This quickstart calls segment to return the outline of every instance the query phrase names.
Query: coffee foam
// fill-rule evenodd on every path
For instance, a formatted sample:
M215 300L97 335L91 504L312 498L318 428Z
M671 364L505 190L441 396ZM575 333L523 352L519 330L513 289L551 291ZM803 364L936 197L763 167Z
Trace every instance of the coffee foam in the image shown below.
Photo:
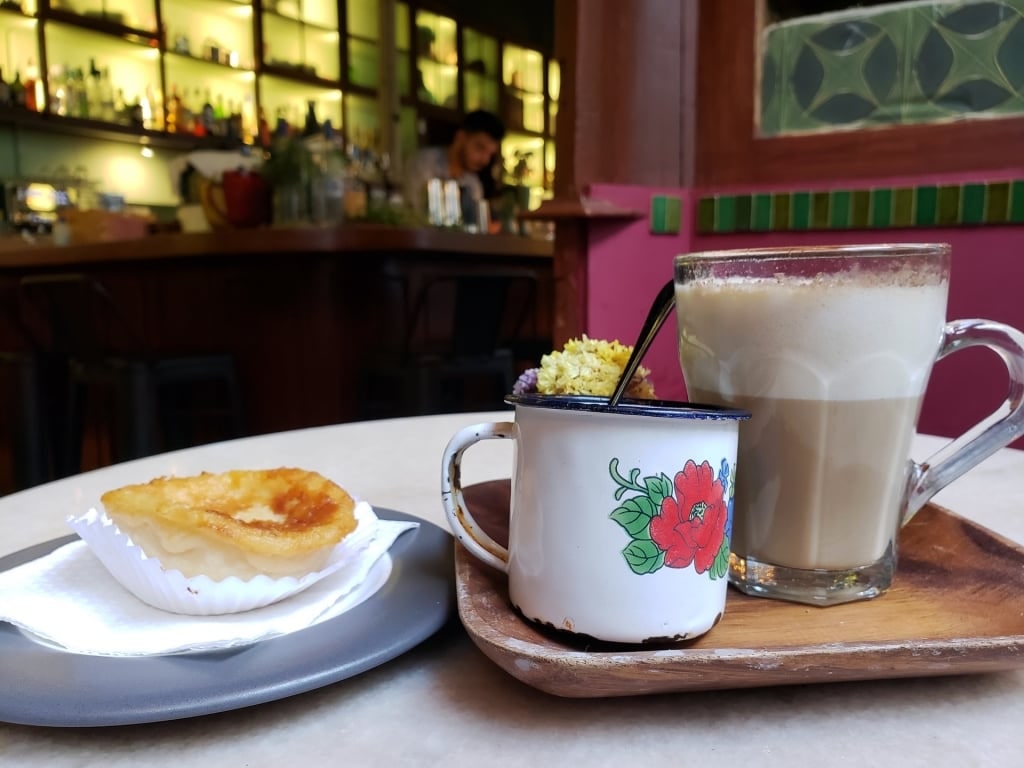
M920 396L941 343L948 284L933 277L908 273L905 280L863 275L832 278L826 281L798 278L739 278L677 285L676 306L680 335L680 355L688 387L716 391L724 395L809 399L858 400Z

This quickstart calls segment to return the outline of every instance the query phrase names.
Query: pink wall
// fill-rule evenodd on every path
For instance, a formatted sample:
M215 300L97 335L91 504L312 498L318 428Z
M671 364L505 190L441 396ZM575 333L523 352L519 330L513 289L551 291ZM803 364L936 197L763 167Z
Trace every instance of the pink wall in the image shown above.
M590 191L593 196L644 212L644 218L627 224L603 223L592 226L589 245L588 326L590 335L633 343L656 291L672 276L672 258L679 253L695 250L794 245L899 242L950 242L954 252L948 315L949 319L981 317L1024 328L1024 226L995 226L923 229L695 235L694 221L697 195L693 191L598 185ZM981 349L967 349L938 363L932 375L919 424L921 431L941 435L958 435L993 410L1006 395L1005 369L995 354ZM675 349L675 331L671 318L645 358L660 397L683 400L685 391ZM650 235L646 214L652 194L676 194L683 199L683 232L678 236ZM1024 437L1013 446L1024 448Z

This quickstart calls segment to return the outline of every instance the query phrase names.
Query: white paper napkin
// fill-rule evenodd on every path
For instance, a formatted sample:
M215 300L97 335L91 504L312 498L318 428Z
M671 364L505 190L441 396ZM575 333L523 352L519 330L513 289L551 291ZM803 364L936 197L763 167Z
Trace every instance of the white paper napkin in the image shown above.
M343 613L368 598L387 581L391 565L386 553L400 534L419 524L375 519L374 532L356 557L333 573L299 593L274 604L242 613L208 616L189 616L163 611L146 604L122 587L83 541L72 542L46 556L0 574L0 621L7 621L41 639L75 653L108 656L141 656L231 648L290 633Z

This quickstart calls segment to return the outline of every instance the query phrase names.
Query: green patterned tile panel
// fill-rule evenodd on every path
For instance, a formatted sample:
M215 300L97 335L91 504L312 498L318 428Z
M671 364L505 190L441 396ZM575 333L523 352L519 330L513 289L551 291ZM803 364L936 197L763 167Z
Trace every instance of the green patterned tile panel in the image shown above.
M793 192L791 198L791 228L797 230L811 229L811 194L807 192Z
M889 227L892 223L892 201L893 195L891 189L876 189L871 191L871 207L870 224L871 228L882 228Z
M828 222L829 228L838 229L844 229L850 227L851 217L852 192L844 190L829 192L831 198Z
M804 17L768 26L762 36L759 102L759 131L762 136L828 131L891 124L911 124L1024 114L1024 0L938 0L849 10Z
M870 214L871 194L869 190L855 190L852 192L851 227L863 229L868 227L870 222Z
M960 201L961 195L961 190L959 186L947 186L939 186L938 198L937 224L947 226L954 225L960 221L961 215Z
M991 223L999 223L1008 222L1009 216L1010 184L1006 182L988 184L987 195L984 221Z
M914 209L915 209L914 222L915 226L934 226L937 220L937 207L938 191L936 186L923 186L916 189Z
M753 196L753 209L751 223L751 229L755 231L769 231L772 227L772 195L764 193L758 193Z
M1010 221L1016 223L1024 223L1024 180L1018 180L1011 183L1010 202Z
M871 229L1024 223L1024 179L1011 181L975 181L956 184L886 187L824 191L795 190L746 194L720 194L704 196L697 201L697 232L703 234L746 232Z
M681 197L672 195L653 195L650 202L649 215L649 226L651 234L664 234L671 235L678 234L681 229L681 216L682 204Z

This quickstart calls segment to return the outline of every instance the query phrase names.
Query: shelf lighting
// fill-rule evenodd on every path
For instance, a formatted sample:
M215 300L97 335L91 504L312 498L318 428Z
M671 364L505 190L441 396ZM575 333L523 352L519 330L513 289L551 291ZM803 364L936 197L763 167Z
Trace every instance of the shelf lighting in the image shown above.
M144 158L149 159L153 157L154 153L152 149L148 146L143 146L140 151L140 155Z

